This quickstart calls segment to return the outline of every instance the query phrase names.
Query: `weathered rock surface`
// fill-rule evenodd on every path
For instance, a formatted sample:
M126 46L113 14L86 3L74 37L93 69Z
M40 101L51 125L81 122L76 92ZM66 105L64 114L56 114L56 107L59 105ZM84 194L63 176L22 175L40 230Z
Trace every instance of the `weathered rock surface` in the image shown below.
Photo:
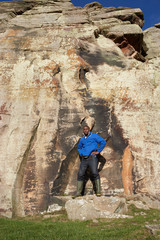
M160 155L160 101L160 78L158 44L159 28L147 29L144 34L141 29L144 20L142 11L138 9L118 8L104 8L99 4L95 3L89 5L84 8L74 7L70 1L42 1L34 1L0 2L0 95L0 211L1 215L10 217L18 215L34 214L45 210L50 202L49 194L52 190L53 195L70 194L76 192L76 178L79 165L79 158L77 150L77 145L81 135L81 127L86 123L96 132L106 139L111 136L102 154L107 161L100 173L101 177L102 193L114 192L137 193L147 193L157 199L160 195L160 167L159 163ZM142 55L148 61L142 62ZM108 35L106 28L110 30ZM148 43L148 39L152 40Z
M136 201L132 200L128 203L131 204L135 205L136 208L140 209L149 210L150 208L145 204L141 201Z
M155 26L148 29L144 31L144 42L143 47L147 55L146 58L150 59L155 58L160 56L160 28L160 24L156 24Z
M143 39L143 33L141 29L138 25L134 24L121 24L121 22L118 26L118 24L113 26L100 26L98 30L96 28L95 32L95 36L99 38L99 34L101 34L107 38L109 38L113 40L122 51L123 52L125 56L130 56L134 58L143 62L145 61L144 57L141 54Z
M130 218L131 216L124 215L127 213L127 207L125 198L107 197L85 196L87 197L79 198L74 200L70 200L66 202L65 207L66 210L68 215L68 218L72 220L89 220L99 218Z
M151 209L160 209L160 198L159 201L156 197L150 196L147 194L136 194L131 196L127 195L129 196L127 196L128 204L133 204L138 208L146 210Z

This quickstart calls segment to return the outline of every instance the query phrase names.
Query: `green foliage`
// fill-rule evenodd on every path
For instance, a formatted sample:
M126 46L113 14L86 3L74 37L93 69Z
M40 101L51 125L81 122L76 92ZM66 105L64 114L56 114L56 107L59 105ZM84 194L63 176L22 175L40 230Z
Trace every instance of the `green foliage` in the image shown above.
M0 218L0 240L68 240L98 240L106 239L109 240L156 240L160 239L158 235L154 236L146 229L145 225L150 224L160 224L160 211L156 210L147 210L137 209L132 205L131 205L128 213L134 217L131 219L100 219L95 222L93 221L86 221L82 222L78 221L69 221L65 212L61 212L58 214L50 215L51 218L45 219L41 216L27 217L26 218L10 219Z

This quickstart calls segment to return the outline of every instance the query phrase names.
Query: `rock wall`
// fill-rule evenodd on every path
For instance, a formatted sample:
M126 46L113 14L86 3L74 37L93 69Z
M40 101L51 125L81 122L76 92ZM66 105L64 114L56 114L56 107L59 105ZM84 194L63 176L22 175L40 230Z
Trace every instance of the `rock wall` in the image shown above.
M159 101L160 93L159 72L160 57L159 44L160 30L158 25L143 32L141 28L144 23L143 13L140 9L118 8L103 8L100 4L95 2L87 5L83 8L73 6L69 0L57 1L38 0L34 1L0 2L0 9L0 106L0 196L0 214L9 217L37 213L46 209L50 200L49 194L51 191L54 195L71 194L76 191L76 178L79 165L79 158L77 150L77 145L82 133L82 126L86 123L97 133L106 139L111 136L102 154L106 161L101 173L102 190L103 194L125 191L126 194L139 193L147 193L158 198L160 193L159 163L160 153L159 141L160 137L160 105Z

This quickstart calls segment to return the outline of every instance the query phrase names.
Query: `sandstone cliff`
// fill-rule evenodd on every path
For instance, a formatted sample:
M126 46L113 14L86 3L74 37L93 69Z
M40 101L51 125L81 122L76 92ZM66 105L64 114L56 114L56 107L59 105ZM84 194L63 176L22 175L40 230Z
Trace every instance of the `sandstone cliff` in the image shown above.
M71 194L76 190L76 177L79 165L79 157L77 151L77 145L82 133L81 127L86 123L96 132L106 139L111 136L103 153L106 163L101 173L102 189L103 195L110 192L145 193L159 198L160 194L160 147L159 143L160 139L160 69L160 31L159 24L143 32L141 28L144 23L143 13L140 9L118 8L104 8L98 3L87 4L84 8L76 7L68 0L59 1L49 0L3 2L0 3L0 133L0 214L9 217L16 215L34 214L45 209L50 199L49 194L52 190L54 195Z

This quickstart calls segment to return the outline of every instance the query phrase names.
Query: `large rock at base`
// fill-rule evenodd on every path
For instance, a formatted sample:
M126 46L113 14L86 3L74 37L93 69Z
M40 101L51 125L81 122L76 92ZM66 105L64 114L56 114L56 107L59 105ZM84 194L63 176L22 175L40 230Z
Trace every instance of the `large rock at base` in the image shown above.
M123 214L127 213L127 208L126 201L124 198L112 197L102 197L90 196L86 196L84 197L78 198L74 200L70 200L66 202L65 207L66 210L68 215L68 218L72 220L89 220L97 218L118 218L123 217L121 218L130 217L126 215Z

